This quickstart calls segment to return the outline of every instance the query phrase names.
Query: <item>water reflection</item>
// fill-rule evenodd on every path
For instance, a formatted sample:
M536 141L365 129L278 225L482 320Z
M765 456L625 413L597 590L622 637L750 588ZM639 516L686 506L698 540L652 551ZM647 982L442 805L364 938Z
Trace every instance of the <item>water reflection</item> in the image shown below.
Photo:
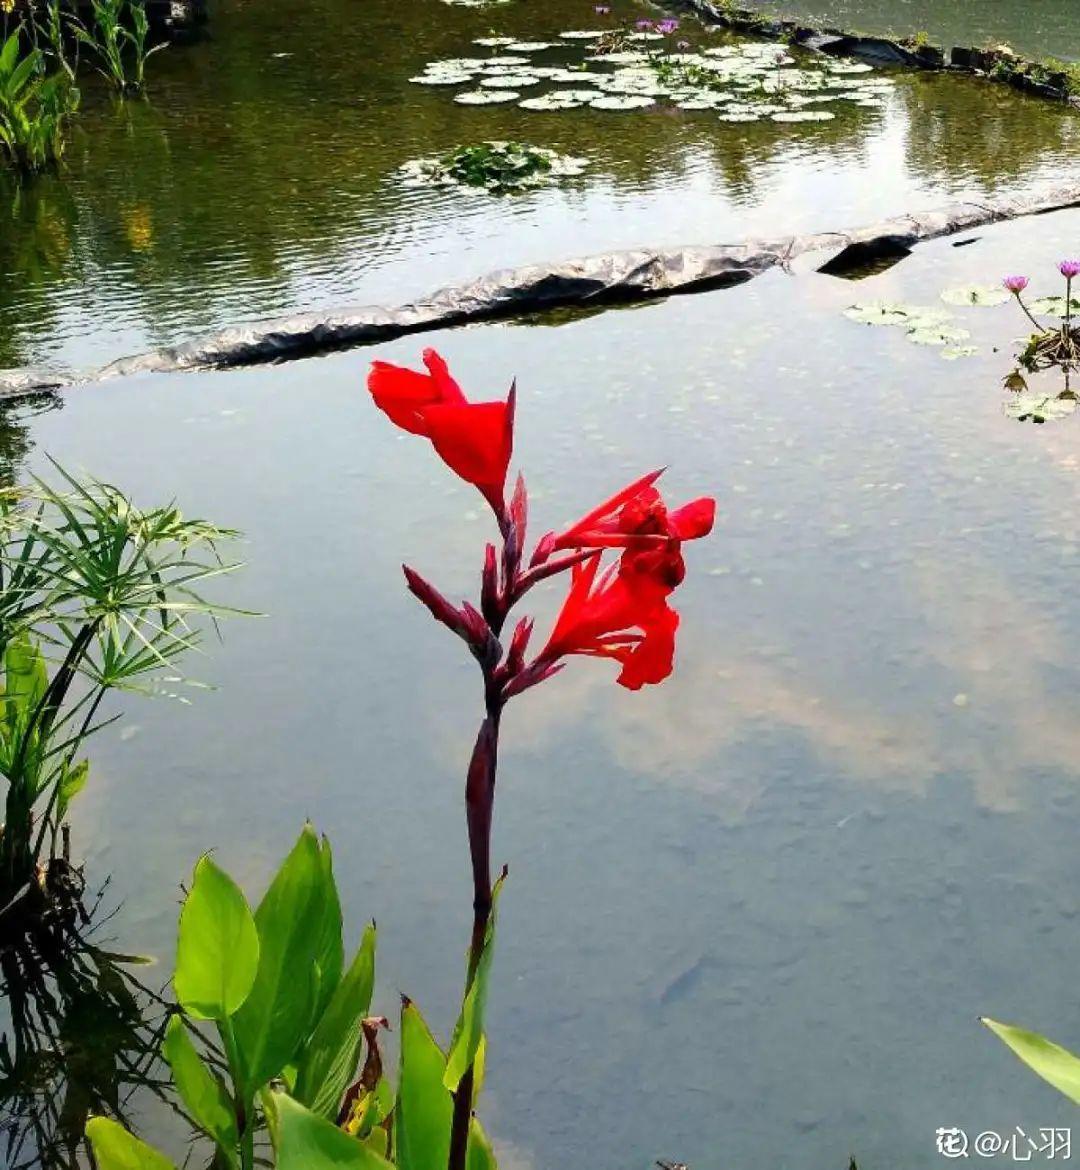
M133 1098L139 1096L138 1110L145 1111L150 1097L175 1110L166 1070L157 1057L169 1014L167 1003L135 974L140 961L108 951L85 937L86 922L70 922L0 948L0 1021L0 1145L8 1170L78 1170L87 1165L87 1148L82 1134L89 1116L110 1116L134 1127Z

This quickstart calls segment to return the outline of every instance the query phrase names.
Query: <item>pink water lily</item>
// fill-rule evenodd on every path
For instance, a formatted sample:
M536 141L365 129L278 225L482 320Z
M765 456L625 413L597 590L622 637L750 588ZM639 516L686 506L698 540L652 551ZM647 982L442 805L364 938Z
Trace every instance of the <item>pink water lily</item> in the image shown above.
M1019 295L1030 283L1028 277L1021 275L1011 275L1004 278L1003 285L1006 289L1015 295Z

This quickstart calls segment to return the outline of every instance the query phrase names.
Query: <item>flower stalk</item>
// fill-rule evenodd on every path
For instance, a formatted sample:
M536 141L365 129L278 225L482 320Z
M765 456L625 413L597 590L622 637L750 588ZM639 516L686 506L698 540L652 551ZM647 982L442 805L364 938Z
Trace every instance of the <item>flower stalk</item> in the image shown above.
M439 456L460 478L476 487L494 512L500 543L485 545L478 608L466 601L456 606L412 568L403 565L407 586L434 618L463 640L481 668L485 709L466 773L465 806L473 889L473 916L464 995L472 989L484 953L493 907L491 846L502 711L509 700L557 674L571 655L612 658L623 667L617 681L631 691L663 681L672 671L678 615L667 602L685 575L681 543L707 535L713 525L716 503L707 496L669 512L654 484L661 472L652 472L624 488L560 534L546 532L526 559L528 500L524 479L519 475L508 503L505 484L512 453L516 383L505 401L475 403L468 401L439 354L427 349L423 356L427 374L374 362L367 385L376 405L401 429L429 439ZM519 618L504 649L503 635L512 612L534 585L569 573L570 585L552 634L536 657L528 658L533 619ZM465 1170L475 1096L474 1069L469 1067L455 1088L447 1170ZM600 563L608 549L619 557L601 574Z

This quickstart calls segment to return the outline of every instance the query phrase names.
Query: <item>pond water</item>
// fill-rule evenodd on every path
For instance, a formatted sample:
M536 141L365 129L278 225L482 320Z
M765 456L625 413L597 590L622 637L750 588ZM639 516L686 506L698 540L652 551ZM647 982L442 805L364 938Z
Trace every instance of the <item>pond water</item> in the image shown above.
M938 45L968 47L1001 42L1036 56L1050 55L1072 61L1080 59L1080 29L1072 0L888 0L782 0L775 4L761 4L762 9L835 23L846 30L903 36L925 31Z
M347 0L268 0L255 11L241 0L215 0L206 42L171 49L151 62L151 101L117 104L89 79L63 176L16 190L0 175L0 367L40 362L84 368L238 320L352 302L393 304L500 267L636 245L739 241L751 235L845 228L913 209L1057 180L1076 157L1080 126L1077 112L966 78L900 74L884 109L844 109L832 121L799 125L722 123L715 111L681 111L662 103L646 110L539 113L508 106L471 107L454 104L451 90L408 83L428 62L478 53L472 39L494 32L545 40L598 22L587 0L526 0L482 11L429 0L366 0L362 13ZM469 141L520 137L588 160L588 170L565 188L494 201L484 194L404 189L397 176L401 164ZM697 45L722 39L686 21L680 33ZM612 18L640 16L642 7L617 0Z
M872 299L938 305L941 290L1014 272L1047 273L1080 239L1080 211L988 228L963 248L942 240L863 282L774 272L740 288L552 324L519 322L433 335L467 388L492 394L519 378L519 464L530 478L536 525L556 527L643 470L666 463L672 499L714 491L721 507L716 534L690 549L677 671L664 686L633 695L615 686L607 663L582 661L508 709L494 856L511 864L500 924L484 1113L509 1169L576 1166L623 1170L669 1156L700 1170L745 1166L931 1165L936 1126L1007 1130L1071 1123L1072 1111L976 1024L979 1012L1026 1023L1076 1047L1078 752L1080 416L1039 427L1007 418L1001 380L1023 323L1013 306L953 310L979 352L962 360L844 317L845 307ZM422 343L414 338L368 351L258 370L145 377L69 392L53 410L9 409L10 456L25 470L46 471L45 454L121 483L142 501L178 496L186 511L243 528L245 567L218 594L268 616L232 622L189 671L220 688L185 705L129 699L123 724L100 733L90 783L76 811L76 847L123 908L107 930L124 949L171 957L177 892L195 857L207 847L252 890L261 886L306 817L331 834L352 935L370 915L380 921L379 1009L393 1014L398 990L415 997L444 1037L453 1019L470 901L461 801L462 775L480 709L477 673L402 588L400 561L411 562L451 596L471 594L489 521L421 443L393 430L362 389L369 358L414 362ZM150 1110L149 1133L181 1150L180 1137ZM544 594L536 610L546 622L557 599Z

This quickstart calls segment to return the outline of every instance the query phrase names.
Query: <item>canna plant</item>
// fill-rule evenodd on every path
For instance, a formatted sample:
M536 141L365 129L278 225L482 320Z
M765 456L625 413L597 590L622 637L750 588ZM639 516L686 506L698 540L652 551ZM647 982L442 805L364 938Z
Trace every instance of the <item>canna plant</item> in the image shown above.
M164 681L173 686L176 661L199 642L198 619L215 619L222 611L199 594L201 584L233 568L218 557L217 542L234 534L199 520L188 520L172 505L142 511L116 488L96 480L80 482L55 465L64 486L57 489L36 478L29 487L0 492L0 771L6 786L4 825L0 831L0 930L31 922L59 899L76 900L75 873L67 863L65 823L72 802L88 781L89 764L81 752L88 737L105 724L98 715L109 691L152 691Z
M508 501L505 487L513 448L516 383L504 401L469 403L441 356L429 348L423 354L426 374L375 361L367 383L375 404L401 429L428 439L450 470L478 489L494 514L499 542L486 544L478 605L451 603L412 568L403 566L408 587L435 619L463 640L480 667L485 711L466 773L465 807L473 880L473 923L465 979L465 1002L482 999L489 932L497 887L492 884L491 841L501 718L506 703L561 671L569 657L579 655L614 659L621 668L617 681L630 690L662 682L672 671L679 618L669 599L685 577L682 542L708 535L714 523L715 501L706 496L669 511L655 485L662 471L650 472L622 489L562 532L547 531L527 554L528 500L521 475ZM455 1095L448 1160L449 1170L465 1170L478 1081L476 1050L447 1069L446 1085ZM567 573L570 583L554 628L539 652L528 657L534 621L525 615L517 620L504 647L505 632L513 611L535 584ZM616 558L604 568L603 559L610 550Z
M1016 1026L1002 1023L983 1016L980 1021L987 1027L1024 1063L1043 1079L1076 1104L1080 1104L1080 1058L1041 1035Z
M93 19L90 28L74 20L72 26L77 41L90 50L97 62L96 69L121 95L141 93L144 89L146 63L152 55L167 47L164 42L148 47L149 25L144 0L90 0Z
M0 46L0 158L21 175L43 170L59 161L63 153L67 120L79 105L79 92L65 72L46 75L43 52L35 48L24 54L21 47L21 29L15 29Z
M426 1170L447 1164L453 1101L445 1083L450 1069L482 1058L483 994L491 955L492 929L477 993L464 1007L448 1054L440 1049L414 1003L401 999L399 1080L395 1092L384 1073L378 1037L388 1021L368 1015L375 979L376 931L370 923L352 962L345 969L341 911L329 844L307 825L253 913L238 885L206 855L197 864L180 915L173 987L182 1012L169 1019L162 1050L180 1099L195 1124L215 1146L217 1167L246 1170L266 1160L268 1135L278 1170ZM86 1130L99 1170L175 1170L170 1161L111 1118L92 1118ZM190 1036L191 1021L206 1021L216 1028L224 1061L204 1058ZM469 1149L472 1170L496 1170L493 1154L479 1123L473 1120Z

